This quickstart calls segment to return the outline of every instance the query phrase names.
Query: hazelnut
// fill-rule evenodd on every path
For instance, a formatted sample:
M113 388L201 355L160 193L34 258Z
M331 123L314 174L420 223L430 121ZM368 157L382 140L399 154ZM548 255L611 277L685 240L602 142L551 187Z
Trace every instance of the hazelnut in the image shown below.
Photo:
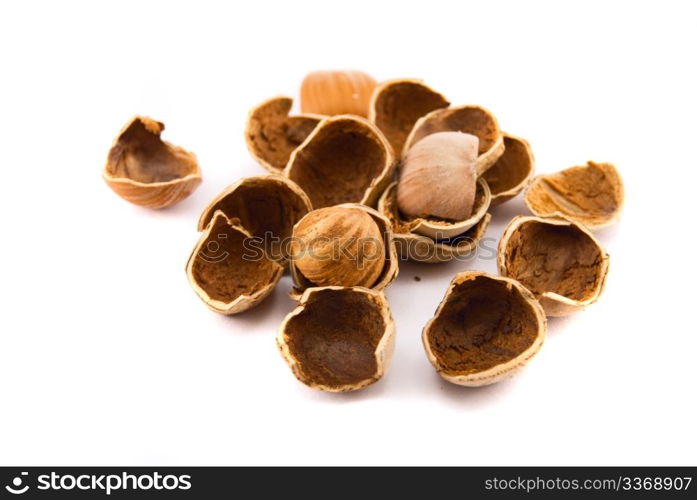
M280 175L269 174L260 176L247 177L228 187L209 203L199 218L198 231L204 230L217 211L221 211L230 219L236 218L249 233L263 243L263 248L269 258L275 260L283 265L287 265L288 252L287 243L292 233L293 226L312 209L306 194L292 181Z
M285 319L280 327L277 339L278 349L298 380L313 388L333 392L345 392L363 388L379 380L384 374L390 362L394 348L395 327L386 298L383 293L359 287L325 287L307 289L300 299L298 305Z
M597 163L589 161L585 166L572 167L553 174L536 176L530 184L524 196L526 205L535 215L544 216L561 215L569 219L582 224L592 230L610 226L619 219L624 199L624 190L621 178L615 167L609 163Z
M298 184L308 196L314 208L320 208L345 203L361 203L372 206L392 178L396 165L390 145L379 130L367 120L356 116L341 115L323 119L301 145L292 153L285 171L286 176Z
M604 288L609 265L609 257L599 243L584 226L562 218L544 218L528 216L518 216L513 219L505 229L498 246L497 263L501 274L518 280L538 298L548 316L564 316L580 310L597 301Z
M513 198L523 190L534 173L534 157L527 141L518 137L504 133L504 144L505 148L503 154L492 167L486 170L482 176L487 182L492 193L491 206L493 207L501 204Z
M419 80L409 79L397 79L383 82L377 86L372 96L370 106L369 119L384 133L397 155L401 155L406 139L417 120L433 110L446 107L450 104L445 97L432 89Z
M272 98L260 104L251 110L248 116L245 131L246 144L252 156L267 170L273 173L281 173L285 167L293 150L297 148L310 134L323 117L318 115L312 115L308 114L289 116L293 99L281 96Z
M369 75L360 71L352 70L344 71L314 71L305 76L301 85L301 109L303 113L312 113L328 115L350 114L367 117L370 98L376 85L376 81Z
M159 136L164 129L164 124L146 117L136 116L124 127L116 138L109 152L103 172L103 177L108 186L122 198L134 204L150 208L163 208L179 202L190 195L201 182L201 173L195 155L179 147L162 140Z
M402 153L403 155L414 145L428 135L446 131L459 131L477 136L479 140L479 154L476 164L477 174L481 176L486 170L494 164L503 153L504 149L503 134L500 129L497 120L491 112L482 107L473 105L466 105L458 107L439 109L433 111L418 119L406 140Z
M297 223L293 231L290 268L297 293L314 286L362 286L379 290L383 289L396 277L398 264L396 254L388 221L374 210L359 204L345 204L311 211Z
M283 267L263 254L249 254L244 242L252 236L239 223L239 219L230 219L221 211L216 211L189 257L186 267L186 272L191 286L202 301L213 311L228 315L242 312L255 306L271 293L283 273Z
M469 218L472 214L476 190L477 180L475 169L478 147L478 140L476 136L457 132L441 132L427 136L412 147L403 158L397 192L398 206L402 213L410 217L437 218L459 221Z
M456 384L466 386L480 386L494 383L512 375L525 365L539 350L546 336L547 322L541 306L530 291L513 279L498 277L479 272L467 272L456 275L449 287L433 318L426 324L422 336L423 344L428 358L443 379Z

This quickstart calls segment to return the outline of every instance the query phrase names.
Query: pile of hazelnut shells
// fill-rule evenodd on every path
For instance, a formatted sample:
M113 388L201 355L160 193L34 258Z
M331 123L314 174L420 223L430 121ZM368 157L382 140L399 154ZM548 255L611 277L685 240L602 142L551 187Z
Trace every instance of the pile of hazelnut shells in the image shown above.
M512 375L539 351L547 332L547 317L569 315L597 301L606 281L610 258L591 232L617 222L624 199L622 180L613 164L592 162L534 178L534 158L527 140L501 130L493 113L478 105L451 105L447 98L418 79L399 79L380 82L360 71L319 71L307 74L300 88L300 113L292 114L292 98L280 96L264 101L249 112L244 135L250 153L269 174L245 178L226 188L203 210L198 223L199 238L185 267L192 288L207 307L221 314L239 314L254 307L268 296L288 269L294 284L291 295L298 303L282 322L277 337L278 349L296 377L310 387L333 392L355 391L379 380L388 367L394 347L395 327L384 291L397 277L400 259L438 264L475 253L491 219L490 210L524 191L524 202L533 215L513 217L498 244L497 263L500 277L470 270L455 275L439 307L423 329L422 339L426 355L439 374L452 383L467 386L487 385ZM102 176L111 189L129 202L149 208L164 208L189 196L202 181L196 155L162 140L163 123L137 115L121 130L109 152Z

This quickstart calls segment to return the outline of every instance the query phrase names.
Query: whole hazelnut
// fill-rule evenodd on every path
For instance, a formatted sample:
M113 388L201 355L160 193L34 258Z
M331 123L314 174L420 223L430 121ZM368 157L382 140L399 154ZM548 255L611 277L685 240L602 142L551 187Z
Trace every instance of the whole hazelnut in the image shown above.
M294 228L291 251L294 266L306 278L316 286L356 286L371 287L378 279L385 265L385 248L383 236L375 220L365 211L356 207L335 206L314 210L301 219Z
M406 216L427 218L432 217L459 221L464 220L471 216L475 200L477 182L476 165L479 141L475 135L458 132L440 132L426 136L409 149L403 161L400 180L397 187L397 201L399 209Z

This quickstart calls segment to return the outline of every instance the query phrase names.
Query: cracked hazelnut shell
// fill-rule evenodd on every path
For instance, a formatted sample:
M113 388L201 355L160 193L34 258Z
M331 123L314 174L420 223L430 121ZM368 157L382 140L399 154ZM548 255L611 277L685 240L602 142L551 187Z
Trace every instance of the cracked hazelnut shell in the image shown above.
M330 392L345 392L360 389L374 383L383 376L390 362L394 348L395 328L388 303L383 293L360 287L332 287L308 288L302 295L296 308L286 316L279 329L277 345L283 357L298 380L309 387Z
M280 175L268 174L244 178L222 191L203 211L198 222L198 231L203 231L212 219L216 211L221 211L230 219L236 218L242 226L254 237L259 238L263 248L269 257L283 265L287 265L288 253L288 239L292 234L293 226L312 209L310 201L300 187L292 181Z
M315 71L306 75L302 82L300 93L301 109L303 113L311 113L331 116L343 114L351 114L367 118L370 99L377 82L369 75L363 72L355 70L340 70L338 71Z
M624 200L624 189L622 180L616 168L611 163L597 163L590 161L584 166L575 166L553 174L545 174L535 177L528 187L524 197L526 205L537 216L550 216L559 215L584 225L593 230L613 225L619 218Z
M394 237L395 246L398 254L401 258L426 263L433 263L446 262L458 258L467 256L476 250L478 243L484 235L491 219L491 215L486 213L472 226L465 231L449 238L438 240L413 232L414 221L406 220L399 212L396 199L396 191L397 183L393 182L385 191L381 197L378 206L378 211L390 222Z
M597 301L604 288L609 266L609 256L594 237L584 226L559 217L551 218L544 218L532 216L518 216L513 219L506 228L499 242L497 260L499 271L502 275L518 280L537 297L548 316L564 316L580 310Z
M445 97L424 84L421 80L411 79L396 79L380 83L376 88L372 96L370 104L369 119L383 132L390 143L396 155L402 155L404 143L417 120L423 116L436 109L448 107L449 103Z
M414 125L405 142L402 152L402 157L415 144L426 136L434 133L451 131L462 132L477 136L479 140L479 154L476 164L477 175L481 175L496 162L503 153L504 149L503 134L494 115L485 108L475 105L465 105L456 107L437 109L419 118Z
M262 254L248 254L248 250L245 246L245 240L252 236L240 224L238 219L230 219L221 211L216 211L194 248L187 262L186 269L187 276L192 287L201 300L213 311L228 315L240 313L257 305L273 290L283 273L283 266Z
M301 145L293 151L285 170L285 175L296 183L305 191L315 209L345 203L362 203L370 206L374 205L387 184L391 181L396 165L391 147L383 135L374 125L362 118L350 115L340 115L323 119Z
M293 231L293 241L291 246L290 271L295 287L291 294L295 299L307 288L326 285L345 286L359 285L376 290L383 290L396 278L398 271L398 260L389 221L375 210L361 204L343 204L312 211L297 223Z
M491 203L492 207L499 205L511 199L520 193L529 182L534 173L535 161L529 143L523 139L504 132L504 152L494 165L485 171L482 176L488 183L492 196Z
M133 204L149 208L163 208L174 204L189 196L201 182L201 172L194 154L161 139L160 135L164 128L164 124L146 117L136 116L127 123L113 142L103 172L103 177L108 186L119 196Z
M289 115L293 101L290 97L280 96L266 100L252 109L248 116L245 129L245 138L247 147L250 153L262 167L273 173L282 173L292 153L310 134L324 116L311 114Z
M480 386L495 383L516 373L539 351L545 339L547 328L546 318L541 306L531 292L515 280L493 276L480 272L467 271L456 275L449 287L433 318L426 324L422 336L423 344L428 358L442 378L452 383L465 386Z

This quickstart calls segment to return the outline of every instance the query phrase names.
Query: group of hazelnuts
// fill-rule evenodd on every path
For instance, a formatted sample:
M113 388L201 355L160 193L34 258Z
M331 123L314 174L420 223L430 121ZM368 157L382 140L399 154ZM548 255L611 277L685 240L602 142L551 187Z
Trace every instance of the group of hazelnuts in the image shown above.
M380 82L360 71L318 71L307 74L300 88L300 114L291 114L293 99L279 95L251 109L244 132L248 150L268 174L244 178L224 190L203 210L198 223L200 237L185 266L192 289L211 310L224 314L238 314L255 306L271 293L287 268L294 283L291 295L299 303L283 320L276 340L281 353L299 381L325 391L342 392L359 389L378 381L387 369L394 346L395 326L384 290L398 275L400 258L437 264L473 254L489 223L491 209L525 191L524 202L534 215L513 217L499 241L497 260L500 277L470 270L455 275L438 309L423 329L422 339L428 359L444 379L465 386L486 385L510 376L538 352L546 336L548 316L563 316L582 309L599 299L606 280L610 258L591 232L618 221L624 197L622 180L613 164L592 162L534 178L534 158L527 140L501 131L493 113L478 105L451 106L446 98L419 80L401 79ZM123 198L142 207L163 208L186 198L202 181L196 155L160 139L164 124L138 115L118 134L109 153L102 177Z

